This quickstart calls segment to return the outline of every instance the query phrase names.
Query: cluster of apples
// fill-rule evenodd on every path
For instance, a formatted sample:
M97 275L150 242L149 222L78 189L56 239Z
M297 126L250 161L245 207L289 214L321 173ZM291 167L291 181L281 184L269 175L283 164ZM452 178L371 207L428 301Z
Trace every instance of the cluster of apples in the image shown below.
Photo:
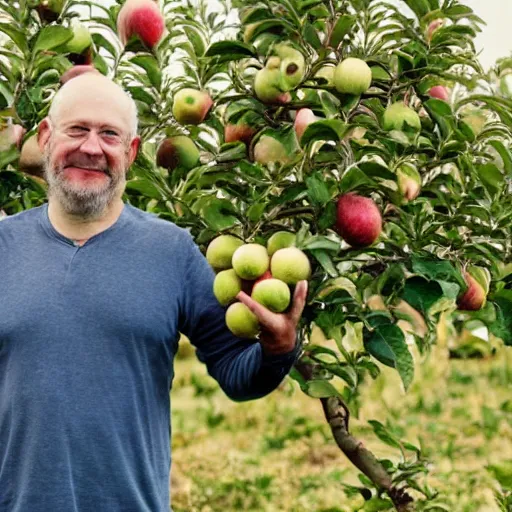
M240 239L232 235L219 235L207 246L206 259L217 273L213 285L214 295L223 306L228 306L225 315L226 324L230 331L237 336L245 338L255 338L260 330L258 319L245 304L237 301L237 295L242 291L274 313L282 313L289 307L292 295L290 289L300 281L309 279L312 267L306 254L295 246L295 234L279 230L268 239L266 246L255 243L245 243Z

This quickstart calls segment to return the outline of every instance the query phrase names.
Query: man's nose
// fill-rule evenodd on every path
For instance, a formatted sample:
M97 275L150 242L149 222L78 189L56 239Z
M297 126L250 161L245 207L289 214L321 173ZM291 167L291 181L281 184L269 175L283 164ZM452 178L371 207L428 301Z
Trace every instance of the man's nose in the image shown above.
M101 155L103 152L100 142L99 135L95 131L91 130L87 135L80 147L81 151L88 154L93 155Z

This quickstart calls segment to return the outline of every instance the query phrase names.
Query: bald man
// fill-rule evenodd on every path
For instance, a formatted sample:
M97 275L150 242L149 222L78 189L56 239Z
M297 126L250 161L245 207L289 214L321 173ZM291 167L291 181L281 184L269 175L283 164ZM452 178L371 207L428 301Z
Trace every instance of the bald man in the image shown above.
M187 335L197 348L197 355L228 396L237 401L260 398L275 389L290 370L300 350L295 331L306 300L306 282L298 283L290 314L273 314L242 293L239 298L257 314L264 328L259 340L237 339L226 328L223 309L211 293L214 274L187 231L122 201L127 172L136 156L139 144L135 103L120 87L102 75L88 73L69 80L55 96L48 117L40 123L38 141L45 156L48 203L7 218L0 223L0 260L2 264L2 299L0 303L0 512L160 512L169 511L170 429L170 390L174 373L173 362L181 332Z

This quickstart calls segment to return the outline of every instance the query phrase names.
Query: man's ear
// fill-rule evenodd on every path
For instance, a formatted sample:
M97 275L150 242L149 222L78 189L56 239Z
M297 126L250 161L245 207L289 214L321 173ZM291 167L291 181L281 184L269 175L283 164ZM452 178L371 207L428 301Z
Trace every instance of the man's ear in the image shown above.
M139 148L141 140L140 136L137 136L131 140L128 156L129 164L130 167L132 165L137 155Z
M50 122L48 118L44 118L39 125L38 129L37 138L38 144L41 151L44 154L46 146L47 145L51 135L51 126Z

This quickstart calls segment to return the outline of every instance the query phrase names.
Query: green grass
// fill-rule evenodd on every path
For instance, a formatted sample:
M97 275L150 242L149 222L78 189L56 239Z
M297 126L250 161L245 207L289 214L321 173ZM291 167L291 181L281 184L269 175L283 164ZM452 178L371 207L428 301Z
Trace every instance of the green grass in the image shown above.
M358 472L338 449L323 418L320 402L304 395L293 381L287 380L269 396L257 401L238 404L226 398L198 361L193 358L177 360L175 381L172 392L173 470L172 501L175 512L257 511L262 512L346 512L357 509L344 492L344 484L359 485ZM376 438L367 420L377 420L393 429L394 434L420 447L432 464L426 482L441 493L442 501L451 512L491 512L500 510L494 497L497 484L484 467L488 464L512 459L512 353L503 350L494 360L449 360L438 351L426 364L417 368L415 381L407 394L403 394L399 379L392 370L385 369L377 381L368 383L364 389L359 419L351 418L351 429L378 457L397 460L399 453Z

